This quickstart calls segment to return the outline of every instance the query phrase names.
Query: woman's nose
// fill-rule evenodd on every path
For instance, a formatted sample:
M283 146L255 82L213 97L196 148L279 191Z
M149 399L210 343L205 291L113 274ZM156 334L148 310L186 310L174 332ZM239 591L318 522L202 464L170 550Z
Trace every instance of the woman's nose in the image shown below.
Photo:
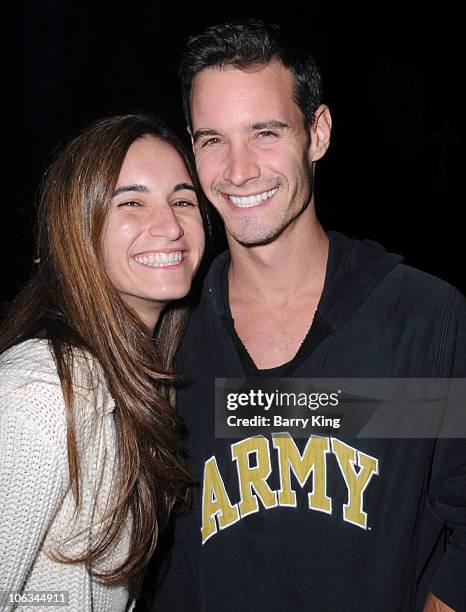
M149 232L152 237L162 237L172 241L179 239L184 233L183 229L175 213L175 210L168 204L165 206L156 207L151 214L149 225Z

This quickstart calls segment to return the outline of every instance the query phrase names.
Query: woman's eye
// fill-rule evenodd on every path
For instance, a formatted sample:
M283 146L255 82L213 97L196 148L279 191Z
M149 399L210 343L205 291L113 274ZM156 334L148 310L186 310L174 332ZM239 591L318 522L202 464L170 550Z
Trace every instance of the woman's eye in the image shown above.
M126 201L118 204L118 207L122 207L126 206L131 207L136 207L140 206L139 202L133 201Z
M191 201L184 200L180 200L178 201L174 201L172 205L176 207L182 207L180 208L195 206L195 204Z

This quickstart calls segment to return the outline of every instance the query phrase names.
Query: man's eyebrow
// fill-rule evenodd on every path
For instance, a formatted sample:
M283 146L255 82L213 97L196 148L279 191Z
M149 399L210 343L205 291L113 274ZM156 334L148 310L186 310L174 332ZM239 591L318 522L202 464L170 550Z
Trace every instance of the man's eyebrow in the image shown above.
M134 192L148 193L149 189L144 185L138 184L133 184L131 185L125 185L117 188L114 192L112 196L113 198L122 193L136 191Z
M177 191L184 190L190 190L194 192L196 192L195 188L190 184L188 183L180 183L174 186L172 193L173 193Z
M290 125L281 121L277 120L270 120L264 121L257 122L250 124L249 128L253 130L270 129L290 129L291 127Z
M268 120L266 121L254 122L248 126L248 130L275 129L283 130L287 129L291 129L292 126L288 124L278 120ZM199 129L194 133L193 138L194 143L198 141L201 137L210 136L215 136L219 135L219 132L213 129Z
M193 135L193 142L197 142L201 137L206 136L213 136L218 135L217 131L213 129L201 129L203 128L196 130L194 134Z

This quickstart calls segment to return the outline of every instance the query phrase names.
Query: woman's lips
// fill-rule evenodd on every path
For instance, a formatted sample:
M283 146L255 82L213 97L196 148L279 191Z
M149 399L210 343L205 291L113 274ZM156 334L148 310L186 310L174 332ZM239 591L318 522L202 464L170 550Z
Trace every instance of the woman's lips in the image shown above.
M168 267L172 267L180 265L184 261L185 253L183 250L176 250L168 252L159 251L149 252L134 256L134 260L139 264L149 267L159 268Z

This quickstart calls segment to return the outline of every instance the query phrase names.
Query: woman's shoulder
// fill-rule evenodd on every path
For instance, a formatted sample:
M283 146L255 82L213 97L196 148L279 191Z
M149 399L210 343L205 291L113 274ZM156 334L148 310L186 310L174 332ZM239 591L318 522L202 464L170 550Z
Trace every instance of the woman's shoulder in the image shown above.
M14 371L18 372L22 371L29 372L43 371L49 373L56 372L53 356L46 339L33 338L22 342L10 348L0 355L0 367L3 372Z
M60 412L65 416L63 390L52 350L46 339L30 339L12 347L0 355L0 410L14 407L18 411L26 411L39 420L46 413L52 413L57 417ZM72 382L76 409L81 408L88 413L93 404L107 413L113 409L114 403L108 391L102 370L94 358L81 349L73 349Z
M52 354L45 340L28 340L5 351L0 357L0 425L4 435L10 432L10 437L19 436L26 439L31 431L36 432L37 439L54 447L63 446L66 438L66 417L62 390Z
M30 385L36 385L41 383L44 385L60 385L60 382L53 356L47 341L42 339L30 339L12 347L0 355L0 396L22 389Z

